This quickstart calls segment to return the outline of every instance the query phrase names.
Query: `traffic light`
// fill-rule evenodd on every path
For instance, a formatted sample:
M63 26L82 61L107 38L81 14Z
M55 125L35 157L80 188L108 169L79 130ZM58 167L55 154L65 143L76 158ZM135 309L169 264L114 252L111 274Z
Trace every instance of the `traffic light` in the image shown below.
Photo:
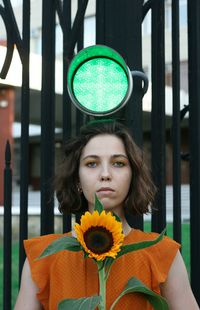
M116 51L109 47L102 45L94 45L81 50L73 59L69 67L67 79L69 95L73 103L82 111L87 114L97 116L102 116L111 114L122 108L128 100L131 94L133 85L131 73L124 60Z

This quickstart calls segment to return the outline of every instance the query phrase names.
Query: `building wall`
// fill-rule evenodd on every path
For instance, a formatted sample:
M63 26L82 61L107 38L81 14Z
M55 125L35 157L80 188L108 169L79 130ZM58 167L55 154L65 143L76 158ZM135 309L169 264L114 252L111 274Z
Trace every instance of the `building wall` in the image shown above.
M180 0L180 47L181 47L180 51L181 89L188 91L187 68L187 25L186 10L187 6L186 0ZM38 0L31 0L31 52L41 54L41 34L42 12L42 1ZM165 23L166 27L165 36L166 77L166 85L171 86L172 77L171 56L171 0L165 0L166 10ZM149 12L145 18L142 25L143 37L142 47L143 53L143 67L150 80L151 78L151 17ZM30 184L34 190L39 189L39 178L40 174L39 161L39 152L40 146L31 145L30 160ZM86 38L87 36L86 45L94 44L95 34L95 8L96 0L89 0L86 13L85 36ZM21 25L22 27L22 9L20 0L13 0L12 3L14 7L14 12L20 32L22 32ZM183 172L184 178L183 183L187 183L188 175L187 163L184 163ZM73 20L77 10L77 0L72 0L72 18ZM170 165L171 159L171 145L167 146L167 158L169 158L168 165ZM56 47L62 38L62 33L61 30L57 33L56 31L56 38L59 42L56 42ZM0 25L0 37L5 38L5 28ZM18 160L16 164L16 157L15 160L15 166L19 167L18 163L20 162L20 153L19 148L17 148ZM19 169L15 169L14 175L19 183ZM57 52L57 58L62 57L62 53L58 47ZM171 176L167 175L167 183L171 185ZM2 175L0 174L0 187L2 183ZM58 16L57 18L57 28L60 29L60 25L58 23ZM183 148L187 148L187 140L184 145ZM0 157L0 161L4 166L4 161ZM20 106L19 99L15 106ZM34 102L34 110L37 103L38 102ZM0 173L2 172L2 167L0 167ZM167 169L167 171L171 171L171 169ZM2 35L4 30L4 36ZM1 127L2 121L0 125Z
M15 96L14 89L11 87L5 88L1 88L1 84L0 86L0 206L2 206L4 197L3 190L3 179L5 163L5 151L6 141L9 140L12 149L13 142L12 133L12 126L14 119L14 102Z

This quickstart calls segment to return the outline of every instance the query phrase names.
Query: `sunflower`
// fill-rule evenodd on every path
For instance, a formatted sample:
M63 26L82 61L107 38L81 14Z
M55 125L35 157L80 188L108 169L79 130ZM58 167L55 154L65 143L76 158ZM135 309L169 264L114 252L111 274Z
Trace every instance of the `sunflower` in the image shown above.
M93 213L87 212L81 217L80 225L76 223L74 227L77 237L77 238L84 250L90 258L93 258L99 261L101 260L103 261L106 257L110 257L115 258L120 249L124 239L124 236L122 230L122 224L116 220L114 216L109 212L102 211L99 215L99 211L94 211Z

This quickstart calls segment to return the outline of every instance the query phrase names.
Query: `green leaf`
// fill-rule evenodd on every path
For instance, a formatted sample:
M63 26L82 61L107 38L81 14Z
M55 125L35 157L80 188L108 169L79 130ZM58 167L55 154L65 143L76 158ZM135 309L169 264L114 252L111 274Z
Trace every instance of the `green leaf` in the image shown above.
M152 305L155 310L168 310L169 308L166 300L160 295L154 292L148 288L145 284L134 277L132 277L128 282L125 288L112 305L110 309L111 310L113 309L116 304L120 299L120 298L126 294L132 293L136 293L135 292L144 294L144 296Z
M107 281L113 262L114 264L115 259L111 257L107 257L104 262L105 274L105 281Z
M113 212L114 213L112 213L116 220L116 221L121 222L121 220L119 216Z
M100 261L96 261L96 263L98 267L98 272L102 270L104 267L104 262Z
M100 296L93 296L91 297L75 299L66 299L60 302L58 306L58 310L79 310L95 310L98 305L100 302Z
M42 253L37 259L43 258L58 252L62 250L67 250L77 252L81 250L81 248L80 244L75 237L65 236L64 236L52 242Z
M94 210L97 211L98 211L99 215L104 209L104 208L102 204L98 198L96 194L95 195L95 205Z
M81 246L81 250L83 251L84 255L85 260L87 257L88 259L89 254L85 251L84 250Z
M166 230L165 228L162 232L156 239L148 241L145 241L137 243L130 244L122 246L120 251L117 256L116 259L123 255L128 253L131 252L142 249L149 247L156 244L162 240L164 236Z
M114 258L110 257L106 257L106 258L104 262L104 267L106 268L110 266L115 260Z

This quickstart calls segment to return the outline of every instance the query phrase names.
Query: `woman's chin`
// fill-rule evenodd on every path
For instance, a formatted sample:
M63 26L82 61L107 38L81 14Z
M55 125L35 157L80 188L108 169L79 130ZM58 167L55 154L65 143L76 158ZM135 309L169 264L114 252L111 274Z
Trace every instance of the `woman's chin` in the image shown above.
M103 204L104 209L108 209L113 207L113 204L110 198L108 197L99 197L100 202Z
M119 206L118 205L114 205L112 201L108 199L104 198L100 200L103 205L105 211L110 212L108 211L112 212L116 212L114 211L119 209Z

